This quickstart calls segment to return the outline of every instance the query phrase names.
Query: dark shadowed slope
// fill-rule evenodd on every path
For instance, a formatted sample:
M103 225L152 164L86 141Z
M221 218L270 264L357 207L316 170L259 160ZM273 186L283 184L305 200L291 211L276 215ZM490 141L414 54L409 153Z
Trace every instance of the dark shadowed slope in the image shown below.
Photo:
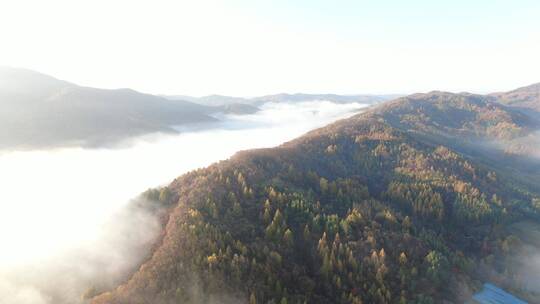
M180 101L170 101L160 97L140 93L129 89L107 90L79 86L28 70L0 68L0 101L2 108L0 112L0 149L19 149L71 145L84 145L88 146L114 143L135 136L155 132L173 132L171 126L197 122L207 122L215 120L207 115L218 110L188 102Z
M180 177L169 185L171 210L164 234L151 258L124 285L93 299L93 303L223 303L229 300L233 303L462 303L487 279L530 300L539 295L520 290L519 272L510 265L521 250L520 241L506 230L508 224L526 219L536 222L540 220L540 188L517 180L513 173L487 159L481 162L460 150L464 139L471 141L481 137L496 139L520 136L534 130L534 124L515 111L477 96L433 92L401 99L309 133L278 148L241 152L231 159Z

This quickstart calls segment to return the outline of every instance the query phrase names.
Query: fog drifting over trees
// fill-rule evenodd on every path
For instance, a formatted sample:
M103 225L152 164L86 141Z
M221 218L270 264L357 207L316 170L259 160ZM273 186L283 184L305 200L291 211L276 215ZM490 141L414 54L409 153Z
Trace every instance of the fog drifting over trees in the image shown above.
M183 128L180 135L155 134L129 142L116 149L93 149L71 148L0 153L0 182L3 186L0 208L0 237L3 241L3 249L0 253L0 295L6 303L37 304L79 301L83 292L97 284L102 288L118 282L141 261L159 230L157 219L134 208L126 208L129 201L145 189L165 184L180 174L227 158L239 150L274 146L294 138L312 129L351 115L364 106L360 104L336 104L324 101L314 101L294 104L267 103L258 114L220 117L223 121L210 130L197 131ZM54 276L54 284L49 283Z

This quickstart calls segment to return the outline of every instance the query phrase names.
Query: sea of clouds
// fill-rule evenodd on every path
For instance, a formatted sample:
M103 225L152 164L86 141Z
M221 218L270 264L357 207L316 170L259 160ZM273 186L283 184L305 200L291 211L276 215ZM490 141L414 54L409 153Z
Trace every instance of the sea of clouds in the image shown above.
M229 157L239 150L275 146L336 120L350 116L366 106L361 104L335 104L324 100L299 103L266 103L257 114L219 116L220 122L205 126L178 127L179 135L152 134L112 149L84 149L80 147L69 147L50 150L0 152L0 238L2 245L0 252L0 303L37 304L82 303L81 294L96 284L103 288L114 286L138 266L147 254L145 250L159 233L160 226L156 218L139 210L127 208L128 202L146 189L166 184L179 175Z

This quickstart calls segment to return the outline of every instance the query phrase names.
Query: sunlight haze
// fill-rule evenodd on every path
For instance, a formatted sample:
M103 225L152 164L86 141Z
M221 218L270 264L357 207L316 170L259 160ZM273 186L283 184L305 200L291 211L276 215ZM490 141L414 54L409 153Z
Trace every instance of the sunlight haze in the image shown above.
M128 87L148 93L201 95L214 94L249 96L289 92L354 94L359 93L409 93L434 90L467 91L482 93L513 88L538 81L540 77L540 61L536 59L540 51L540 2L524 0L514 1L455 1L444 3L437 1L247 1L240 0L222 1L135 1L1 0L0 5L0 65L29 68L86 86L109 88Z
M0 0L0 291L0 304L487 304L539 304L540 295L540 0L379 0Z

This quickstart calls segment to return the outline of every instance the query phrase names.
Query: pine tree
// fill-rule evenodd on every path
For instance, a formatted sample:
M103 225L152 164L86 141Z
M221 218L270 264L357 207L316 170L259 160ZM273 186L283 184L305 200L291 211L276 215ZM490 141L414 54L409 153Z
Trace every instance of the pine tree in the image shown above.
M294 245L294 237L292 231L289 229L287 229L284 234L283 239L283 240L285 244L288 248L292 248Z

